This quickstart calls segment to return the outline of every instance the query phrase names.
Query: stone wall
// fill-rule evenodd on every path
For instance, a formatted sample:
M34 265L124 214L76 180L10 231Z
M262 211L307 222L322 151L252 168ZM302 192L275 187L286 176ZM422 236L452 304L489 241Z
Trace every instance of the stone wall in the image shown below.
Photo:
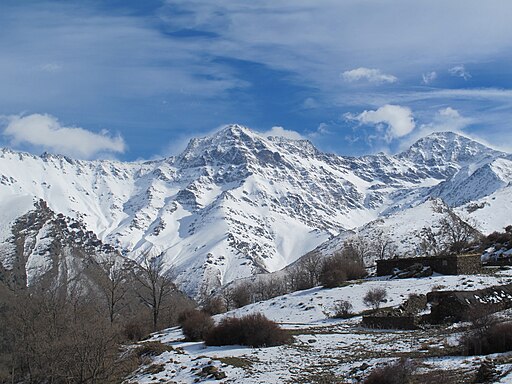
M449 322L465 321L484 316L488 314L512 308L512 284L506 285L471 291L434 291L427 294L427 300L431 305L431 312L428 316L427 321L435 324Z
M377 260L377 275L380 276L392 275L394 269L404 269L418 263L431 267L433 271L439 273L447 275L468 274L477 274L481 269L480 255L452 255L454 256L432 257L396 258L381 260Z
M403 329L410 330L417 329L419 322L421 319L417 314L427 307L427 299L426 295L411 295L406 301L397 308L383 308L367 315L363 315L362 324L364 327L381 329Z

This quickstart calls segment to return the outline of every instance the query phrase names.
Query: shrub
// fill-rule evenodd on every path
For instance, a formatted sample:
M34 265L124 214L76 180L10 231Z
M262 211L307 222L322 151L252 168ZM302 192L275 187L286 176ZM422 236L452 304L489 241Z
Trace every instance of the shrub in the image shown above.
M178 321L182 329L184 334L188 340L192 341L196 341L203 340L208 332L213 328L214 324L212 317L208 314L202 311L194 310L190 310L185 312L184 312L179 316Z
M367 274L366 270L362 262L357 261L353 260L347 260L345 263L344 268L343 268L346 274L347 280L353 280L360 279L366 276Z
M172 347L157 341L151 341L147 342L143 342L136 348L135 353L139 358L157 356L163 353L168 351L172 351L173 349Z
M410 382L411 376L414 371L414 367L411 361L406 359L401 359L397 362L380 368L374 369L364 382L364 384L405 384Z
M204 302L203 307L203 311L211 315L214 315L226 312L227 308L226 309L226 304L222 297L218 296L208 297Z
M240 344L255 347L265 347L281 345L291 341L291 337L288 332L280 328L278 324L270 320L261 314L257 313L238 318L232 317L223 318L220 323L212 328L210 332L206 335L205 341L206 345L216 346Z
M334 308L334 318L340 318L344 319L349 318L353 316L352 309L353 307L351 303L345 300L341 300L336 303L336 304Z
M512 351L512 322L505 322L492 324L482 330L471 330L462 338L461 343L465 355L485 355L493 353L500 353Z
M140 321L135 320L131 320L124 325L122 333L125 338L130 341L139 341L143 339L149 332L148 328Z
M231 288L225 292L226 297L225 297L227 304L228 309L235 308L240 308L247 305L252 303L252 299L253 287L250 282L242 282L235 285Z
M475 381L475 383L491 383L495 382L496 377L497 373L495 365L492 361L483 361L478 370L476 374Z
M363 298L363 301L365 305L370 306L375 310L379 308L381 303L384 302L387 296L387 292L385 288L377 288L379 287L368 290L366 294Z
M319 278L320 283L326 288L333 288L339 286L346 281L362 278L367 274L362 260L354 258L353 256L349 257L345 253L337 254L331 257L327 258L323 264Z

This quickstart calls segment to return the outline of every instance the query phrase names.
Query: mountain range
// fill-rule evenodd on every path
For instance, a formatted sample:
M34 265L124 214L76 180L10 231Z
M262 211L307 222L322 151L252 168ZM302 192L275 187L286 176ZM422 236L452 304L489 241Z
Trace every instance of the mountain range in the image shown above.
M152 161L124 162L108 160L83 161L46 153L40 156L4 149L0 150L0 261L4 271L20 268L28 286L48 274L62 258L54 256L63 249L81 249L83 244L92 257L101 258L111 252L138 261L147 256L162 256L166 270L172 270L181 288L193 297L208 294L212 289L242 277L278 270L292 263L307 252L340 238L345 233L391 222L401 231L394 232L394 241L401 243L400 237L421 228L443 203L463 217L472 218L481 232L488 233L512 223L512 155L492 149L466 137L450 132L434 133L417 141L406 151L393 155L382 154L352 157L323 153L308 141L265 136L239 125L230 125L208 137L192 139L181 155ZM28 214L41 219L27 221Z

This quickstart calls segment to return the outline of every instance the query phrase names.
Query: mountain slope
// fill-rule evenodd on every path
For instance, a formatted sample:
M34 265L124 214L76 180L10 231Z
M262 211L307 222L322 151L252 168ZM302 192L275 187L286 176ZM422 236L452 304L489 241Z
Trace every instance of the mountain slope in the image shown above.
M192 140L180 156L155 161L128 163L112 161L80 161L61 156L45 154L40 157L4 149L0 153L0 209L8 210L13 201L20 201L19 215L27 212L32 201L44 200L51 210L77 220L106 244L110 244L125 255L136 260L145 255L163 255L166 267L173 269L183 289L191 295L207 294L212 288L255 273L279 270L342 231L359 227L380 217L417 206L432 196L446 198L451 206L461 206L470 199L478 201L506 189L510 178L507 155L452 133L436 133L415 143L409 150L394 156L381 154L356 158L321 153L308 141L262 136L242 126L231 125L208 137ZM14 213L3 218L2 231L7 234L15 217ZM7 257L0 256L3 266L9 268Z

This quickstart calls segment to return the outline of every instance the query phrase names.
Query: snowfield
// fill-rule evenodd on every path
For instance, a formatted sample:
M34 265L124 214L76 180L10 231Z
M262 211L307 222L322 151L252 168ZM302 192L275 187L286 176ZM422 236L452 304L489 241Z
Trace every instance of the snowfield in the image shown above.
M343 382L358 383L375 367L403 356L409 357L419 366L418 373L441 370L463 377L477 370L479 365L486 357L450 356L450 351L458 342L464 323L446 327L434 327L411 331L385 330L373 330L360 327L361 315L345 320L331 318L335 303L340 300L351 301L355 313L366 310L361 298L371 288L384 287L388 294L387 306L398 306L412 293L428 293L433 289L448 290L477 289L512 282L512 271L508 270L494 275L443 276L439 275L417 279L391 280L384 278L372 278L335 289L316 288L297 292L254 304L217 316L217 321L224 316L240 316L245 314L259 312L276 321L294 333L294 342L290 345L267 348L251 348L239 346L207 347L201 342L184 342L180 328L172 328L153 335L150 341L158 341L171 345L174 349L155 358L151 364L162 364L162 371L155 374L144 374L145 367L128 379L127 383L153 383L157 381L187 383L216 381L199 375L203 368L213 366L226 374L225 383L312 383L335 378ZM500 372L509 372L512 362L512 354L495 356ZM501 382L511 382L504 376Z

